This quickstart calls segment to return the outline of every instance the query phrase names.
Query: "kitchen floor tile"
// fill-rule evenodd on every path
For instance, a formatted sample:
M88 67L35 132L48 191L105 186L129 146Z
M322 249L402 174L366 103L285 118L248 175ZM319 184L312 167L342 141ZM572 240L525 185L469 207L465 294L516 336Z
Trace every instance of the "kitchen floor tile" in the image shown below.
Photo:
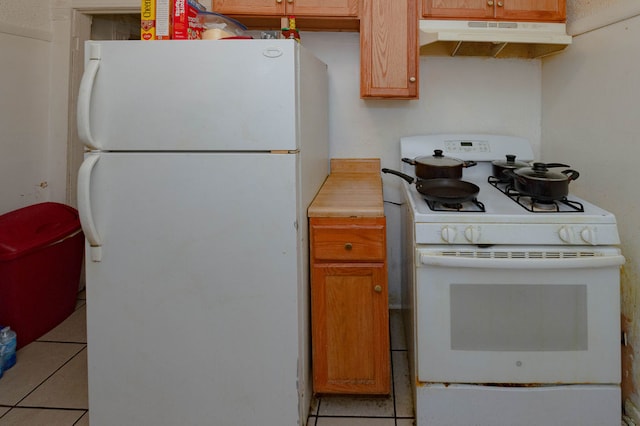
M393 309L389 311L390 325L390 330L391 350L406 350L407 348L405 336L401 310L397 309Z
M406 351L393 351L392 354L393 366L394 394L396 410L396 416L403 417L413 417L414 410L413 407L413 398L412 394L408 363L408 355Z
M15 366L6 372L0 381L0 405L15 405L78 353L86 346L81 344L42 342L35 341L17 351L17 362Z
M333 396L326 396L321 398L318 414L320 416L349 416L372 417L394 417L393 397L355 397Z
M89 426L89 413L87 412L73 425L76 426Z
M77 409L88 409L87 361L87 350L85 348L61 368L18 404L18 406L62 408Z
M392 418L373 418L351 417L319 417L317 420L316 426L395 426L395 420Z
M73 426L82 417L85 412L84 410L68 410L46 409L22 408L12 408L10 411L0 418L0 425L5 426L26 426L30 425L37 426Z
M37 341L50 341L59 342L82 343L86 343L86 304L77 309L66 319L56 327L44 335L37 339Z
M415 420L413 419L396 419L396 426L415 426Z
M9 407L0 407L0 418L7 412L12 408Z

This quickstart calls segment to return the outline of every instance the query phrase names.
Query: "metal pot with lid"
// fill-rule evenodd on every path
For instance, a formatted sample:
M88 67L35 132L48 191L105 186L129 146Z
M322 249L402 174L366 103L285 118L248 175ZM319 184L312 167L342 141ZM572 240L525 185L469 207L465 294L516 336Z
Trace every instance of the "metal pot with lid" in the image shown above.
M402 158L402 161L415 166L416 176L422 179L433 179L437 178L460 179L463 173L463 168L474 166L478 163L471 161L465 161L450 157L444 156L442 150L436 149L433 156L421 156L414 159Z
M492 176L496 178L501 182L510 182L512 179L510 175L504 173L505 170L514 170L525 167L531 167L531 163L522 161L517 161L515 155L511 154L506 154L506 160L494 160L492 163Z
M556 163L544 163L536 162L530 167L524 167L508 171L504 173L513 177L515 189L520 193L531 197L539 201L551 201L563 199L568 195L568 185L570 181L575 180L579 177L579 173L575 170L569 169L558 172L549 170L549 168L556 167L568 167L567 165Z

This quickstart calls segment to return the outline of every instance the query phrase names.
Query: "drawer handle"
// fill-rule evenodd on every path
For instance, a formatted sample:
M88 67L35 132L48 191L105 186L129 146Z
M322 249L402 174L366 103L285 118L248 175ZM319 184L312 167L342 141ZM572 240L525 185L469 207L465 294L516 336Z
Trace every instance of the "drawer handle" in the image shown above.
M382 288L381 285L377 285L374 287L374 291L378 293L381 293L382 292Z
M352 243L346 243L344 247L346 251L351 251L353 247Z

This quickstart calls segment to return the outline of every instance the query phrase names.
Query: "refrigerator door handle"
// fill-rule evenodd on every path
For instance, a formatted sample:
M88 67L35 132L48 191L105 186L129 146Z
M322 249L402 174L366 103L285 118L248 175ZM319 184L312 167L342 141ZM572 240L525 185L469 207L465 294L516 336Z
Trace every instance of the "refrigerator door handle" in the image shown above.
M90 246L90 257L93 262L100 262L102 257L102 241L95 225L93 218L93 213L91 207L91 198L90 193L91 175L94 167L100 158L99 154L88 154L81 166L78 173L78 209L80 221L86 238Z
M81 80L77 104L77 124L79 137L83 144L92 150L98 149L91 133L90 118L90 111L91 97L95 79L100 65L100 59L92 56L88 63Z

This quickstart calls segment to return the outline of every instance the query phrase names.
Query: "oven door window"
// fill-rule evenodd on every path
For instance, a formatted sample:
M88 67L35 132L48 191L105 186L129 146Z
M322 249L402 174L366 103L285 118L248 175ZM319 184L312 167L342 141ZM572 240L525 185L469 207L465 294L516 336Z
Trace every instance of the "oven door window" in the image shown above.
M449 297L450 301L451 350L480 351L584 351L588 349L587 316L587 286L582 284L549 285L543 284L451 284Z
M552 266L547 268L530 266L502 268L449 265L440 258L431 264L420 263L416 270L414 307L416 322L415 330L418 380L424 382L447 383L512 383L516 384L581 383L620 383L620 325L619 266L577 268Z

